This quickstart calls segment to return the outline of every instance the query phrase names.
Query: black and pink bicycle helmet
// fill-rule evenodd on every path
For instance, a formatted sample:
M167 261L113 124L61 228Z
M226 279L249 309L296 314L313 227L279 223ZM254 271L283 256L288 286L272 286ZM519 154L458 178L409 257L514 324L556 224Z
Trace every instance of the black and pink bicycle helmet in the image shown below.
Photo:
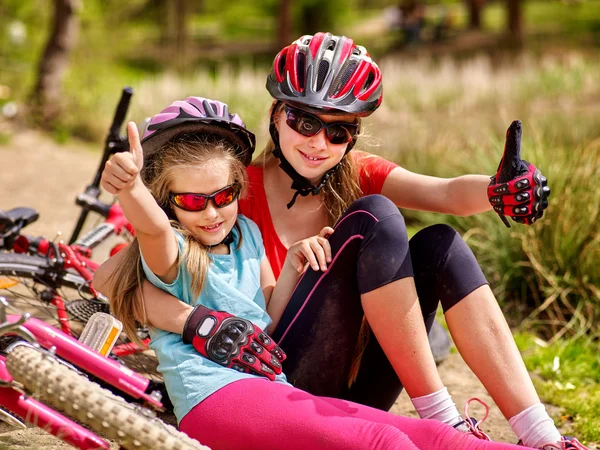
M355 114L359 116L369 116L380 106L383 97L382 78L380 70L364 47L355 45L353 40L344 36L335 36L329 33L320 32L313 36L307 35L301 37L279 52L275 58L271 72L267 79L266 87L272 97L276 99L312 113L321 114Z
M201 97L189 97L184 100L176 101L149 120L141 140L145 159L157 152L164 144L181 135L212 134L229 140L235 147L239 158L246 166L250 165L255 147L255 136L245 126L239 115L229 113L228 105L222 102Z

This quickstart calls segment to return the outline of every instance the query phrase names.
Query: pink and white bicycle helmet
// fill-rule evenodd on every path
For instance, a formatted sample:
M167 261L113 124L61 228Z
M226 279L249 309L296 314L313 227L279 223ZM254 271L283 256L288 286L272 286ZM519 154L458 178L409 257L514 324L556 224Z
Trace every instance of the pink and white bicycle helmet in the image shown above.
M329 33L320 32L313 36L307 35L301 37L279 52L274 60L271 72L267 79L266 87L272 97L276 99L312 113L321 114L355 114L359 116L367 116L373 113L382 102L383 94L381 71L364 47L355 45L353 40L344 36L335 36Z
M228 105L219 101L198 97L189 97L184 100L174 102L158 114L152 117L145 128L141 141L145 159L157 152L167 142L183 134L193 135L198 134L213 134L229 140L235 146L238 158L247 166L251 163L252 157L255 147L255 136L245 126L239 115L229 113Z

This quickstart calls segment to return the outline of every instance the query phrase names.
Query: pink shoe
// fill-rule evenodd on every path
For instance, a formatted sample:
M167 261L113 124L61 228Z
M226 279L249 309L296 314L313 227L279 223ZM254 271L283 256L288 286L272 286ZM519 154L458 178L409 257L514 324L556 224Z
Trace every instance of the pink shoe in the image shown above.
M585 446L575 438L563 436L560 442L556 443L545 444L539 449L544 450L592 450ZM524 445L520 440L518 445Z
M562 436L560 443L548 444L542 446L542 450L592 450L585 446L575 438L566 436Z
M464 416L468 419L465 419L454 426L454 428L466 434L470 434L477 438L482 440L491 441L491 438L478 427L485 421L489 414L489 409L488 405L481 400L477 398L470 398L465 405ZM474 418L468 416L468 405L473 401L477 401L485 407L486 411L484 418L478 421Z

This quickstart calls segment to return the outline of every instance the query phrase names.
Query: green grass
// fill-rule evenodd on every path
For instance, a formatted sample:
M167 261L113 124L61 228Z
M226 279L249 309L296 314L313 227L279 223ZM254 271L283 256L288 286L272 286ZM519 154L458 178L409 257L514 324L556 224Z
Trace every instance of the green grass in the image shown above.
M515 337L524 357L528 370L536 375L534 381L538 392L545 402L560 406L560 412L554 418L558 426L575 436L583 442L600 442L600 365L599 344L598 340L589 337L559 342L543 347L536 343L536 339L530 334L520 334Z

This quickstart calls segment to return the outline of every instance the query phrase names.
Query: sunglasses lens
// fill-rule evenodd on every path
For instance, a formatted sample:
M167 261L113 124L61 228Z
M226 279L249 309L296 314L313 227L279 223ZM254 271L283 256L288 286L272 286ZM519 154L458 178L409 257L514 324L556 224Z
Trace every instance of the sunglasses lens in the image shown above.
M287 111L287 118L286 123L290 128L306 137L311 137L316 135L324 127L326 127L326 137L331 144L337 145L351 142L358 128L350 124L327 124L323 122L317 117L299 110L289 108Z
M318 133L322 126L320 121L316 117L305 114L301 111L290 109L287 113L287 125L295 131L307 137L311 137Z
M330 143L335 145L349 143L353 138L353 134L345 126L339 125L328 126L326 135Z
M175 204L182 209L189 211L199 211L203 210L206 206L207 199L203 196L192 194L180 194L173 197L172 199Z
M232 203L237 197L239 193L239 185L232 185L218 193L214 195L214 200L217 207L224 207Z

